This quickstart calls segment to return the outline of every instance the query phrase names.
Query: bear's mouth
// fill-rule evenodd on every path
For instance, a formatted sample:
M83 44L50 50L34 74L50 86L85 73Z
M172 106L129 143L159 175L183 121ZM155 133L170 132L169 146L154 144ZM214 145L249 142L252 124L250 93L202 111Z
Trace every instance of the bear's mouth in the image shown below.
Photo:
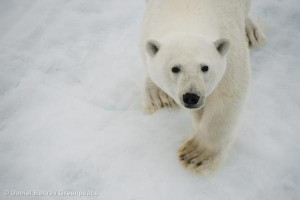
M181 99L181 101L183 106L188 109L193 110L202 109L200 108L204 107L204 103L205 103L204 99L205 99L204 97L200 97L198 101L196 102L198 103L193 102L195 103L187 102L189 103L183 101L185 100Z
M194 110L201 109L203 106L204 108L204 102L203 104L195 105L184 104L183 106L188 109Z
M189 109L196 109L200 107L201 106L195 105L184 104L184 108L185 107Z

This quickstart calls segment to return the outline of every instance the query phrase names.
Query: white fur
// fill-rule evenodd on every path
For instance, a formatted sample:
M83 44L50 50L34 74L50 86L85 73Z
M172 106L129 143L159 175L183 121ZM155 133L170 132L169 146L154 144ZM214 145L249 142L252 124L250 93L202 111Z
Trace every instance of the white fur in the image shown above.
M141 50L149 75L146 79L144 98L144 106L146 110L152 112L162 107L173 107L177 104L183 107L182 97L183 93L192 92L202 97L201 102L198 109L186 109L194 115L194 123L193 136L183 144L179 151L180 162L189 169L197 172L204 173L216 169L225 158L235 137L234 131L241 113L245 104L250 76L250 72L248 42L245 35L247 16L250 3L248 0L148 0L141 36ZM180 65L181 72L174 74L171 70L174 65ZM206 74L200 70L202 65L209 65L209 70ZM221 40L224 45L218 51L217 47Z

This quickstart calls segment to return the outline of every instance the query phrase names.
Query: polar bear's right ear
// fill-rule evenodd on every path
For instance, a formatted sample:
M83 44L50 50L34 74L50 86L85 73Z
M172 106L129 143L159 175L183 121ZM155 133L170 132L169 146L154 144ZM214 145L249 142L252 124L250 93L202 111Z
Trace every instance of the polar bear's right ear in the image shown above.
M214 44L218 52L223 56L225 56L227 53L229 49L230 43L230 41L229 40L225 38L222 38L214 42Z
M150 57L154 57L157 53L159 50L161 45L160 45L158 41L152 39L148 39L150 40L147 40L146 45L146 50L148 54Z

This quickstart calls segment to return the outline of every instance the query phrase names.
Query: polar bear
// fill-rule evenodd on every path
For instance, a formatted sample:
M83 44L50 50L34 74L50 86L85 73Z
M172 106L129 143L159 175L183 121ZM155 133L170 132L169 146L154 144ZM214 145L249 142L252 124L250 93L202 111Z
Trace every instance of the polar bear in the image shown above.
M178 151L179 160L186 168L196 172L205 174L217 169L225 159L236 136L235 129L245 105L250 77L249 51L248 46L257 46L264 41L264 36L257 25L248 16L250 0L148 0L142 27L140 42L140 47L143 59L147 67L148 75L145 82L144 95L144 108L151 113L163 107L183 107L193 115L193 132L191 137L184 142Z

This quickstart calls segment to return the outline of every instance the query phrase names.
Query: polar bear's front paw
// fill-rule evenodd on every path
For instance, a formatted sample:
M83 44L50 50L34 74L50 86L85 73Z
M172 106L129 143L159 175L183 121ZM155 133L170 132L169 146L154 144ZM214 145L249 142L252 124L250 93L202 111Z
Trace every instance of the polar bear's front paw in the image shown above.
M263 32L259 26L250 18L247 18L246 21L246 37L248 41L249 47L258 47L264 44L266 40L266 38Z
M177 107L177 105L175 101L172 98L159 88L155 86L155 87L148 88L146 91L146 96L144 100L144 104L143 106L145 111L149 113L152 113L162 108L173 108Z
M211 150L205 146L200 144L195 138L191 138L184 142L182 146L179 149L178 153L179 159L183 166L192 171L203 174L208 174L217 169L222 161L220 152Z

